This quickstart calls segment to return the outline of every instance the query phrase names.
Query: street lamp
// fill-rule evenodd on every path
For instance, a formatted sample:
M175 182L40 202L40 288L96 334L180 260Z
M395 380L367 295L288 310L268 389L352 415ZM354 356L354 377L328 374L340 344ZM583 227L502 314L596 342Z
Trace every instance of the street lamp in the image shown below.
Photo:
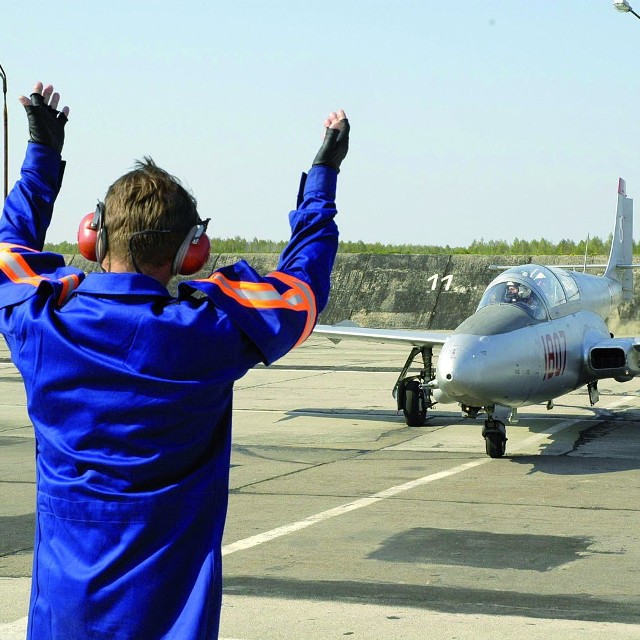
M640 19L640 15L635 12L629 4L627 0L614 0L613 5L616 10L626 13L630 12L635 16Z
M6 73L0 64L0 77L2 81L3 103L3 126L4 144L3 148L4 162L4 174L3 178L4 186L4 199L6 200L8 192L8 122L7 99L7 80Z

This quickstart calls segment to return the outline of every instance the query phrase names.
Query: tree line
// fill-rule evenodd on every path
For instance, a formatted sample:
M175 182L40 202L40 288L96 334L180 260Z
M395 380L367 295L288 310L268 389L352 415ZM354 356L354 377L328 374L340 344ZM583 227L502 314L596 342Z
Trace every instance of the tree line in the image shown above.
M362 241L339 241L339 253L396 254L460 254L483 255L582 255L605 255L609 253L612 237L611 233L606 241L596 236L589 239L588 243L584 240L577 242L565 239L555 243L545 239L527 240L515 238L513 242L502 240L475 240L467 247L438 246L434 245L366 243ZM261 240L257 238L249 240L237 236L233 238L211 238L212 253L224 254L280 253L287 243L286 241ZM45 243L45 250L63 254L74 254L78 252L76 243L66 242L56 243ZM634 254L640 253L640 243L634 242Z

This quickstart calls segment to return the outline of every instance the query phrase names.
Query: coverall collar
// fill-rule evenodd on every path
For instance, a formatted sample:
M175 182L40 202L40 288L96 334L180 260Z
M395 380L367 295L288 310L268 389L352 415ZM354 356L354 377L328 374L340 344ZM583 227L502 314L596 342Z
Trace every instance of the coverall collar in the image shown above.
M76 290L77 293L85 293L97 295L149 295L167 297L173 297L163 285L156 279L144 274L132 273L111 273L93 272L86 275L86 277Z

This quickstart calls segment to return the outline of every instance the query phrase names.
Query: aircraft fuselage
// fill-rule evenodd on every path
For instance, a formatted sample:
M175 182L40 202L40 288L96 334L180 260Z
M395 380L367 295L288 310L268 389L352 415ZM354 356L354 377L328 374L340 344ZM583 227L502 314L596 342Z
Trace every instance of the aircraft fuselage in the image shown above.
M525 304L493 301L481 307L459 326L443 345L437 363L433 396L435 402L456 402L473 407L500 405L514 408L549 401L590 382L590 375L585 366L586 354L591 346L611 336L604 319L620 304L621 292L620 284L611 279L583 274L563 272L575 282L575 300L565 300L555 305L539 291L536 315ZM521 287L528 284L535 290L535 282L527 282L528 274L540 268L535 265L529 265L504 272L489 285L486 292L501 290L511 281L518 281Z
M587 383L583 371L585 341L596 343L600 339L609 337L609 332L602 318L588 311L579 311L564 318L491 335L480 335L456 331L442 347L436 371L437 388L434 392L434 400L438 402L458 402L471 406L482 407L492 404L516 407L548 401L567 393Z

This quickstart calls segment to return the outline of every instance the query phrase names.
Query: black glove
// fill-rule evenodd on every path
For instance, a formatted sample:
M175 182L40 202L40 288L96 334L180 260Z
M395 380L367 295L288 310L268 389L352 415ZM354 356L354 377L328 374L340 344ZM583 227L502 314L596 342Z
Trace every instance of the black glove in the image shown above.
M30 141L53 147L61 154L64 143L64 128L68 118L61 112L44 103L44 99L42 95L38 93L34 93L30 96L32 104L25 106L28 119L30 137Z
M323 165L331 167L339 171L341 162L346 156L348 151L350 126L347 118L343 118L338 123L338 128L328 128L326 131L324 141L313 162L313 165Z

